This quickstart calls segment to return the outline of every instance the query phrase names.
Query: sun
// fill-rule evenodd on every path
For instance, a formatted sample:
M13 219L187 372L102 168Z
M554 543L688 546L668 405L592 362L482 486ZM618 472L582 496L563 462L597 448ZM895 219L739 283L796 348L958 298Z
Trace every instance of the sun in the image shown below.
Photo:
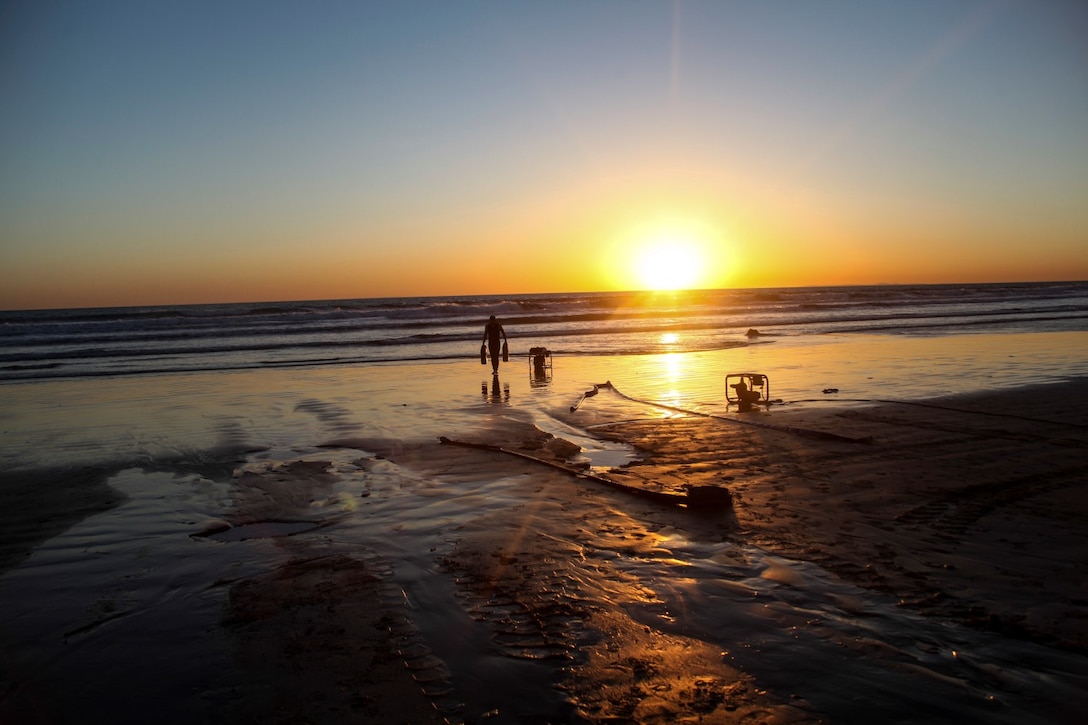
M703 256L691 241L677 238L662 238L646 242L635 254L633 273L641 289L659 291L668 291L688 289L696 285L700 278L705 262Z
M736 264L734 238L726 224L712 215L701 217L690 214L670 214L658 213L634 219L616 228L601 246L602 273L614 289L668 292L726 287L734 275Z

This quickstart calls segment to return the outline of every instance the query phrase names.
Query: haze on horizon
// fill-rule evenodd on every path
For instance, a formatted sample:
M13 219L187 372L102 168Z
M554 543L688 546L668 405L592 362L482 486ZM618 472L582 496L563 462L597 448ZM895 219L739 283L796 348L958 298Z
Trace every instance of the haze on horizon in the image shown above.
M323 3L285 2L16 2L0 11L0 309L633 289L657 284L704 287L1071 280L1088 279L1088 4L1074 0L844 0L832 2L684 1Z

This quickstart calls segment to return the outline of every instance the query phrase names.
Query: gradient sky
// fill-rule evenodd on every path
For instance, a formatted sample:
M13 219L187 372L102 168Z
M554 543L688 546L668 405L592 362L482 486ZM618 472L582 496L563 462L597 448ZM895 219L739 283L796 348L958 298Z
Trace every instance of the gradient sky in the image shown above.
M642 286L633 264L650 242L693 247L701 257L697 287L1060 280L1088 279L1088 4L1080 0L938 0L418 2L198 2L17 0L0 8L0 309L624 289Z

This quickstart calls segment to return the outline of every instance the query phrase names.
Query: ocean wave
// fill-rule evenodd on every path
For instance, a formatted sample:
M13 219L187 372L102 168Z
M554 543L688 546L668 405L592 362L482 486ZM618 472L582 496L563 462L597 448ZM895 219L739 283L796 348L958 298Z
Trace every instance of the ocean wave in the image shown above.
M689 351L731 344L749 328L779 335L867 332L877 334L943 334L964 330L1088 329L1088 282L1042 284L899 286L709 290L665 294L632 292L538 294L311 301L0 313L0 381L89 374L130 374L288 364L343 364L452 359L474 355L487 317L493 313L503 322L512 341L532 342L566 354L638 354L665 350ZM665 333L678 333L680 341L667 348L659 343Z

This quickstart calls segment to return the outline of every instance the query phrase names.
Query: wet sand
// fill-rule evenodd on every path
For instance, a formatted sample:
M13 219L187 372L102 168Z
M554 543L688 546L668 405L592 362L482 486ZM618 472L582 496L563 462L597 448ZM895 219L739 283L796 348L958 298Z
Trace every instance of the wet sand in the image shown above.
M511 657L524 640L541 649L525 656L569 660L558 683L579 716L590 722L906 721L924 718L1028 722L1075 722L1088 684L1088 587L1082 577L1088 563L1088 415L1088 382L903 404L752 414L764 428L700 416L590 423L594 433L630 443L646 456L611 476L640 488L681 491L688 486L726 486L735 496L731 511L669 510L632 497L589 490L557 493L542 484L532 502L466 528L447 564L469 584L466 605L512 640ZM608 559L672 560L674 532L707 546L708 553L734 580L717 584L758 601L762 593L746 581L752 575L789 589L814 589L832 604L827 611L809 602L783 614L778 626L796 630L834 628L821 617L877 617L872 600L936 624L949 622L981 634L978 647L992 650L1011 640L1055 649L1053 666L1069 668L1060 674L1043 668L1038 678L1066 679L1052 691L1032 690L1031 673L1009 671L964 639L962 650L933 638L906 616L896 631L821 633L858 660L853 665L798 647L815 660L804 664L778 662L777 688L746 666L758 656L758 632L729 631L726 640L701 635L698 615L668 610L667 598L643 577L628 577ZM795 562L809 564L856 588L840 591L809 581ZM797 429L833 432L866 442L834 442L796 434ZM603 420L629 407L596 400L592 417ZM688 557L677 557L665 574L683 580ZM571 542L571 519L597 550ZM865 670L884 671L887 686L873 687ZM754 562L744 547L758 547L764 560ZM535 449L531 442L507 441L509 448ZM449 463L430 472L448 475L458 468ZM579 571L588 566L596 575L591 586ZM741 549L717 548L717 542L736 542ZM772 595L765 607L781 607Z
M1088 444L1088 380L1073 383L918 402L839 409L788 411L753 415L776 425L853 437L864 443L814 440L803 435L692 418L600 425L594 432L630 442L651 455L623 471L630 476L674 485L727 485L734 494L739 537L789 558L812 562L858 585L896 597L902 606L988 630L1042 642L1074 651L1088 652L1085 620L1088 586L1083 576L1088 559L1088 463L1085 455Z
M5 653L0 722L313 722L664 723L941 721L1076 722L1088 702L1088 456L1088 380L899 403L820 402L698 416L633 402L606 388L573 412L569 407L603 369L593 363L539 388L508 375L493 387L477 370L402 380L394 370L157 381L156 395L173 392L138 428L102 433L112 451L130 445L135 454L122 460L66 462L75 432L54 428L46 411L22 419L26 435L63 440L54 467L21 457L0 480L1 541L0 628ZM598 473L631 486L677 493L694 484L728 488L734 500L728 509L667 506L506 453L442 445L437 435L480 441L569 466L587 466L599 450L577 450L589 441L629 462ZM119 382L85 411L67 411L115 420L153 386ZM809 437L798 430L834 432L857 442ZM616 388L646 396L630 376Z

